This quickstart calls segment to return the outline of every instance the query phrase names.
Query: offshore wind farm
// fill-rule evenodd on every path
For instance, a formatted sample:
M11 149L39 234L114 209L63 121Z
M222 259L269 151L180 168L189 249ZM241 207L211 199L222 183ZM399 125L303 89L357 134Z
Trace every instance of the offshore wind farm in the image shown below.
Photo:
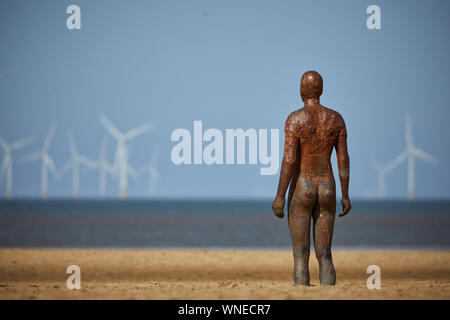
M127 196L128 175L136 178L139 174L148 175L150 196L154 196L156 192L156 185L159 175L156 165L157 153L153 155L149 164L137 172L128 160L129 153L128 142L144 134L154 128L154 124L150 122L132 129L123 134L113 125L105 115L101 114L99 118L100 122L117 142L114 159L110 163L106 157L108 142L106 136L101 142L99 149L99 158L95 160L79 153L76 142L74 131L70 128L67 132L67 142L69 159L61 168L57 168L51 156L50 148L57 129L56 123L52 124L44 140L41 150L21 157L18 162L21 166L28 162L41 161L41 198L48 199L49 170L54 180L58 180L68 172L72 173L72 195L74 199L78 198L80 190L80 177L82 167L87 168L92 172L98 169L99 179L99 197L105 197L107 178L110 177L119 182L119 197L124 200ZM15 160L13 153L18 150L29 146L36 142L34 138L23 139L9 144L0 136L0 146L3 150L3 157L0 169L0 183L5 183L6 198L12 199L13 195L13 168Z

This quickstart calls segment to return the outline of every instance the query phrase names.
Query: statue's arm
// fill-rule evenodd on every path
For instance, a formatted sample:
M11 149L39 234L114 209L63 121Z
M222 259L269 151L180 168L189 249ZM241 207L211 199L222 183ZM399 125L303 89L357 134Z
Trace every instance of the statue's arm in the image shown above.
M300 172L300 149L301 151L300 144L300 140L298 137L297 144L296 163L295 161L292 177L290 181L288 196L288 209L292 199L296 186Z
M297 157L298 139L295 128L294 124L289 117L286 122L285 129L285 140L283 158L282 162L279 182L276 196L272 206L273 213L280 218L284 218L284 208L285 198L286 192L294 172L294 168L297 163Z
M342 125L340 130L336 147L337 160L342 194L342 199L341 203L343 208L343 212L339 216L341 217L347 214L351 209L351 204L349 199L348 190L349 186L350 166L350 161L348 153L347 144L347 133L345 123L341 118Z

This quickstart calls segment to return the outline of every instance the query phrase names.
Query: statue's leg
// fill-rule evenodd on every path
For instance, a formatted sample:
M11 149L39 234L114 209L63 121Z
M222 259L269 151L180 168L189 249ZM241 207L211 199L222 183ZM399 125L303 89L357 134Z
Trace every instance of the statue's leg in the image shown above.
M335 217L336 203L335 185L334 180L326 181L319 184L318 193L318 204L316 209L313 214L314 227L313 228L315 253L319 263L319 276L321 285L334 285L336 281L336 275L332 259L332 255L331 248L334 224Z
M306 183L301 183L294 193L293 198L289 206L289 212L288 216L289 222L289 228L293 247L294 267L294 285L309 285L310 279L308 267L310 251L310 235L312 210L318 194L312 184Z

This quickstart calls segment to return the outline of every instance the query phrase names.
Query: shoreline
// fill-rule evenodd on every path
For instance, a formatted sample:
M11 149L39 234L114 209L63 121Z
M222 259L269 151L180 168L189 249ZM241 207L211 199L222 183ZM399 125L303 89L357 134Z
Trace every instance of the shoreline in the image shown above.
M165 247L161 246L153 247L112 247L107 246L77 247L64 246L58 247L41 247L35 246L37 247L0 247L0 251L5 250L101 250L113 250L136 251L158 251L162 250L167 251L267 251L288 252L292 252L292 248L283 246L275 247L254 247L250 246L244 247L222 247L218 246L204 247L192 247L188 246L184 247L176 246L169 246ZM332 247L332 252L366 252L364 251L373 252L450 252L450 247L444 246L436 246L432 247L426 246L402 246L396 247L382 246L378 247L366 246L339 246L337 247ZM314 246L311 245L310 250L311 254L314 254Z

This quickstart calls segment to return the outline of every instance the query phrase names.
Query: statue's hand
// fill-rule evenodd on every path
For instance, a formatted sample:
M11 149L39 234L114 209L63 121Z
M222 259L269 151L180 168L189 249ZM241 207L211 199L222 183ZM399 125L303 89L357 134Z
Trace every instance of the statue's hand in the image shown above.
M279 218L283 218L284 216L284 210L285 198L283 197L279 197L277 196L274 201L272 205L272 209L274 214Z
M351 204L349 199L348 197L346 198L342 198L341 202L343 211L340 215L339 213L339 217L342 217L346 215L351 209Z

